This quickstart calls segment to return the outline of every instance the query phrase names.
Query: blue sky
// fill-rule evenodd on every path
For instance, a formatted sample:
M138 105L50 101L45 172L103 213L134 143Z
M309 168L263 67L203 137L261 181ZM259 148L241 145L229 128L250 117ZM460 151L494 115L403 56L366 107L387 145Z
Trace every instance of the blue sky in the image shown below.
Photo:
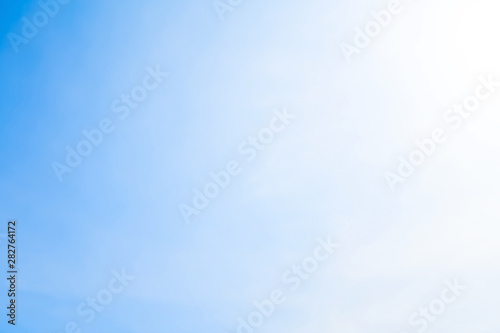
M352 41L356 29L372 19L369 12L387 8L386 1L244 1L220 21L211 1L114 1L90 3L71 0L16 53L6 35L22 31L24 17L30 19L41 9L35 0L4 4L0 26L2 36L0 70L3 78L0 120L1 162L0 169L0 208L3 220L18 218L19 273L18 332L64 332L66 323L75 321L83 332L236 332L237 319L254 311L253 302L268 297L272 289L284 287L280 277L291 265L312 254L317 238L331 235L342 242L335 254L259 328L258 332L417 332L407 321L410 315L439 295L445 279L458 279L468 286L466 293L429 327L429 332L497 332L500 323L495 314L498 248L498 145L498 93L492 95L459 131L449 131L449 139L394 194L387 185L383 173L397 169L399 155L408 155L415 147L414 140L428 137L433 128L441 125L445 110L474 92L479 76L497 75L499 48L493 43L498 26L492 12L499 7L493 0L404 3L404 9L348 66L338 45ZM243 171L187 225L179 211L179 204L192 204L193 191L211 181L209 173L223 170L231 159L240 162ZM117 127L60 183L52 167L53 161L64 163L67 146L75 148L84 137L81 131L94 129L107 117ZM142 83L148 68L158 66L170 75L123 121L112 111L112 102ZM296 117L253 161L247 163L238 151L238 144L267 127L276 110L285 109ZM136 278L91 322L86 324L75 308L107 287L115 272L124 269ZM0 325L6 331L5 317Z

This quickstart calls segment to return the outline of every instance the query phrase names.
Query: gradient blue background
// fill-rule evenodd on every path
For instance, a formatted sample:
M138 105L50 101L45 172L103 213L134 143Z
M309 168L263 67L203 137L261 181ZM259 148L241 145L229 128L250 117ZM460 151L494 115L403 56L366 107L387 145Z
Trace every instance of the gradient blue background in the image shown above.
M88 2L72 0L16 54L5 36L0 47L1 99L0 219L17 218L19 225L18 332L63 332L68 320L80 323L83 332L123 333L154 332L236 332L236 318L254 311L252 301L265 299L274 288L283 288L280 275L292 265L312 253L316 238L331 235L343 241L337 253L269 318L259 332L331 332L354 333L410 331L407 316L439 294L444 279L459 277L470 289L432 328L432 332L496 332L500 327L498 316L498 201L498 144L498 96L486 102L479 113L448 141L397 193L391 193L382 175L397 167L397 157L414 149L413 140L428 136L448 106L471 93L480 74L495 73L498 66L494 12L499 6L493 1L467 1L405 2L405 10L348 66L338 46L343 41L351 42L355 27L370 21L370 11L387 7L387 1L246 0L221 22L210 1L124 1ZM297 117L289 127L233 180L191 224L185 225L177 206L192 199L192 191L209 181L209 172L223 169L229 160L238 159L237 144L267 125L274 109L286 108ZM116 118L110 108L111 102L141 82L147 67L158 65L171 75L124 121L70 174L60 184L51 167L53 161L64 162L66 144L74 147L83 138L81 130L95 128L103 117ZM108 284L113 271L124 268L137 279L87 326L75 312L76 307ZM39 9L36 1L3 2L0 24L1 35L21 31L23 15L29 18ZM2 310L1 331L10 331ZM0 309L8 300L0 291ZM473 17L481 26L460 18Z

